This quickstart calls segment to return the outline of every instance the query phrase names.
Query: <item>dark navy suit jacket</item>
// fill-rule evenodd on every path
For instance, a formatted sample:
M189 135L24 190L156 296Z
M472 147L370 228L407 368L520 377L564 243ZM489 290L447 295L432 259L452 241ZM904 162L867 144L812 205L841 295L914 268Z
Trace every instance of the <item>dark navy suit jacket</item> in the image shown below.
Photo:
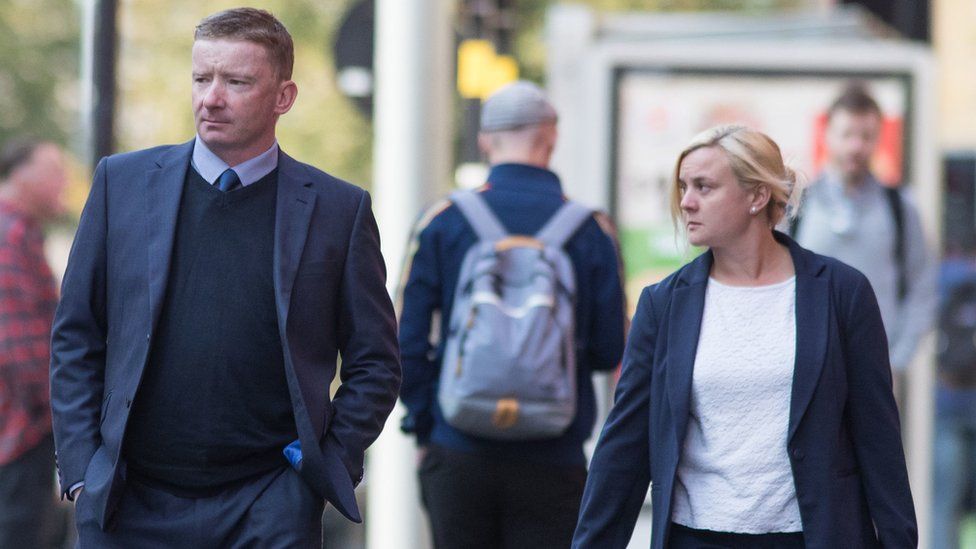
M863 274L838 261L805 250L783 234L775 233L777 240L789 247L796 273L796 355L786 447L764 450L789 452L806 548L916 547L917 529L893 396L885 332L873 290ZM653 512L652 549L667 547L677 466L689 415L691 383L712 256L709 251L659 283L644 289L633 321L615 401L593 457L573 547L580 548L622 548L627 545L650 482Z
M284 354L287 383L303 453L298 472L315 491L351 520L361 521L354 495L354 485L362 478L364 451L378 435L394 404L399 387L400 369L394 312L385 284L385 270L369 194L280 152L273 260L273 275L279 331ZM193 146L193 142L106 157L99 163L69 258L52 337L51 393L59 475L63 492L81 480L102 528L109 521L124 485L125 465L119 454L127 420L148 357L165 292L181 196ZM338 353L342 355L341 387L331 400L328 387L335 375Z

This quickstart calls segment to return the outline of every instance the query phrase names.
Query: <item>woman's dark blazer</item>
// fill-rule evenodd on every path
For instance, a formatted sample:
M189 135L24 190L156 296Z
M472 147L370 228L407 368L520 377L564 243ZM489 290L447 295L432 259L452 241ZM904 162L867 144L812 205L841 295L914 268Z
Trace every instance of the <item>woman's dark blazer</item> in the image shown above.
M789 247L796 273L796 355L786 447L768 450L788 452L793 473L806 547L823 549L875 547L909 548L917 546L917 527L900 435L899 418L893 396L886 336L873 290L862 273L832 258L814 254L777 231L776 240ZM624 548L628 543L648 487L652 481L652 549L667 547L676 473L690 410L690 389L712 256L708 251L661 282L643 289L631 329L614 404L593 456L573 548Z

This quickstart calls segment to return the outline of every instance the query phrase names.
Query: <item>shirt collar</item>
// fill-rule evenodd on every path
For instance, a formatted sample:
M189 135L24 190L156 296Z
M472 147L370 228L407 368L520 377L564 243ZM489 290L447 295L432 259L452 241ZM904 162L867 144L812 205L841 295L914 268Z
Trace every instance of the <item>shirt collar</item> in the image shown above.
M848 199L872 193L880 184L873 174L869 172L865 178L860 184L853 188L853 192L849 194L841 176L834 168L826 168L823 173L823 181L825 185L830 191L833 194L844 199Z
M562 196L563 194L559 177L553 172L547 169L524 164L510 163L492 165L488 178L488 182L493 189L523 192L537 192Z
M193 167L208 183L213 184L226 169L231 168L236 172L243 186L249 185L259 180L277 168L279 147L276 139L269 149L257 156L235 166L230 166L209 149L200 138L196 135L191 162Z

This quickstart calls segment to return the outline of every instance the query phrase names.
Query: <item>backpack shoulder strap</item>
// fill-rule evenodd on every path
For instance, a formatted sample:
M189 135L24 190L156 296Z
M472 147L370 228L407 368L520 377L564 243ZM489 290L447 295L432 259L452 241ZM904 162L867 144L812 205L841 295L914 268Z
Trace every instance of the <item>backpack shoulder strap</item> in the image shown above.
M450 200L456 205L472 227L480 240L491 242L507 237L508 233L482 197L477 192L464 190L454 192L450 196Z
M811 182L807 189L804 189L801 203L797 205L793 216L789 220L788 229L788 234L792 239L796 240L800 228L803 222L804 205L811 194L815 194L822 185L826 174L821 173L815 180Z
M585 221L591 217L594 212L588 207L575 201L566 201L549 220L535 236L547 245L556 248L562 248L568 240L572 237Z
M797 211L796 215L789 220L788 233L791 238L795 240L801 221L801 212Z
M884 187L885 194L891 211L895 227L895 234L894 255L898 277L898 297L900 302L906 297L908 289L906 267L906 263L904 206L898 189L891 187Z

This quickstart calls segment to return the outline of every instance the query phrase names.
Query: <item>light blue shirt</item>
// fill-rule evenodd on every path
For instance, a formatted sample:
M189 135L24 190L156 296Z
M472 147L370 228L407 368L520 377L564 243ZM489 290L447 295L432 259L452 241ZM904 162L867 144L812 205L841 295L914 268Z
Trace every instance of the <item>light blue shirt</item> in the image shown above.
M263 178L277 167L279 147L276 139L269 149L257 156L235 166L230 166L209 149L198 135L196 136L191 160L192 167L210 184L214 184L222 173L229 168L233 169L237 174L243 186L247 186Z

